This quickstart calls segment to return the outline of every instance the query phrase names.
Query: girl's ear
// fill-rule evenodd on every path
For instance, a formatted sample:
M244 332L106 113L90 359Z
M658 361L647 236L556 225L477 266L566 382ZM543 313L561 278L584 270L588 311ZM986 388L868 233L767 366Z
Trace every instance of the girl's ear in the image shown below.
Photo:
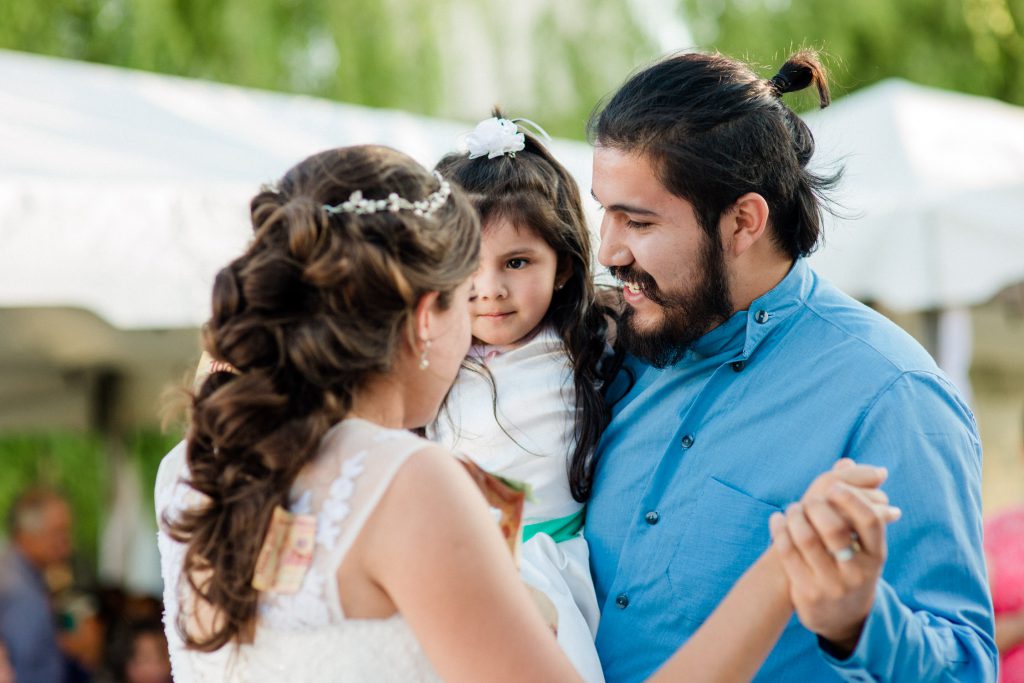
M416 339L420 341L428 341L431 339L430 334L431 327L433 326L433 319L436 312L436 306L439 296L439 292L434 291L423 294L416 305L413 318L414 322Z
M554 289L559 290L565 285L572 276L573 272L573 264L570 256L564 254L559 257L555 278Z

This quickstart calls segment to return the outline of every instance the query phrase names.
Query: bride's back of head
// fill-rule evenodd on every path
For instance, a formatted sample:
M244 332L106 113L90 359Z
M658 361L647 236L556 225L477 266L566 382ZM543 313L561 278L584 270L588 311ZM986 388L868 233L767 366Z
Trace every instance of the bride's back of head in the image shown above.
M193 396L188 444L189 484L208 499L206 504L165 521L174 538L187 544L184 568L195 592L217 615L214 625L201 634L190 633L179 614L179 628L188 646L209 652L233 641L247 641L253 634L258 594L251 584L256 558L275 505L285 505L294 476L315 456L323 434L350 410L354 396L369 378L390 372L404 337L412 335L411 314L422 295L439 291L438 305L446 308L452 293L477 267L479 228L475 213L459 189L450 188L409 157L386 147L360 146L326 151L308 158L291 169L275 188L262 191L250 202L254 238L245 253L218 272L213 289L213 313L203 331L203 346L216 360L230 364L231 369L210 374Z

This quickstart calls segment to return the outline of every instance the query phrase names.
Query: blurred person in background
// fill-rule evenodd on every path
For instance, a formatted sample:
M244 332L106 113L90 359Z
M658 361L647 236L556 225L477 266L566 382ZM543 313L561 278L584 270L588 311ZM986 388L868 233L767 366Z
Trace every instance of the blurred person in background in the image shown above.
M102 612L107 616L106 621L115 631L125 622L161 621L164 609L162 601L152 596L129 593L118 587L108 586L98 589L97 594L100 600Z
M1000 683L1024 683L1024 502L991 517L986 523L984 531L984 545L995 614L995 641L1000 654ZM1021 453L1024 457L1024 434L1022 434Z
M9 545L0 551L0 640L6 643L8 656L19 683L59 683L64 681L64 660L58 645L55 625L44 575L47 570L65 563L71 556L71 509L64 497L52 489L37 487L25 491L16 498L8 514Z
M109 669L111 674L110 680L116 683L168 683L172 680L168 646L161 622L158 617L154 619L138 620L124 620L113 628L108 650Z
M15 679L13 670L11 666L6 647L1 639L0 641L0 683L14 683Z
M59 594L54 598L55 609L58 619L58 643L65 660L65 683L88 683L96 679L103 662L108 626L113 618L112 614L105 612L97 595L92 592L70 589Z

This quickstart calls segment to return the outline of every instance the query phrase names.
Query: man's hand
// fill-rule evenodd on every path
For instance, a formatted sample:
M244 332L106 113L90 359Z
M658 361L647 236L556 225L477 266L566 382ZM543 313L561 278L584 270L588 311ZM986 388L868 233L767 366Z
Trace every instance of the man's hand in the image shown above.
M848 657L854 650L874 600L876 585L886 558L885 525L899 518L899 510L889 506L885 494L875 488L885 480L885 470L855 465L848 461L840 461L832 471L820 476L810 487L801 502L790 505L784 515L777 513L771 519L772 537L790 581L790 595L801 623L828 643L830 652L840 658Z

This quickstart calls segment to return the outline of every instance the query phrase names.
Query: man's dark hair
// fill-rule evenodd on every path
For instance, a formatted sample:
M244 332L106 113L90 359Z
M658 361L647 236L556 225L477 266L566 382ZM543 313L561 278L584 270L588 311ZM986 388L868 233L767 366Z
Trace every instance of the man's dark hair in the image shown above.
M746 64L719 54L688 53L672 56L633 75L604 105L594 110L587 127L592 143L650 158L666 189L692 204L699 222L706 231L717 230L720 216L742 195L754 191L768 203L771 234L776 245L793 259L811 253L821 241L823 193L837 182L840 174L820 176L806 170L814 150L813 136L804 122L782 101L781 95L816 85L822 109L830 102L826 74L815 53L806 50L793 55L772 79L760 79Z

